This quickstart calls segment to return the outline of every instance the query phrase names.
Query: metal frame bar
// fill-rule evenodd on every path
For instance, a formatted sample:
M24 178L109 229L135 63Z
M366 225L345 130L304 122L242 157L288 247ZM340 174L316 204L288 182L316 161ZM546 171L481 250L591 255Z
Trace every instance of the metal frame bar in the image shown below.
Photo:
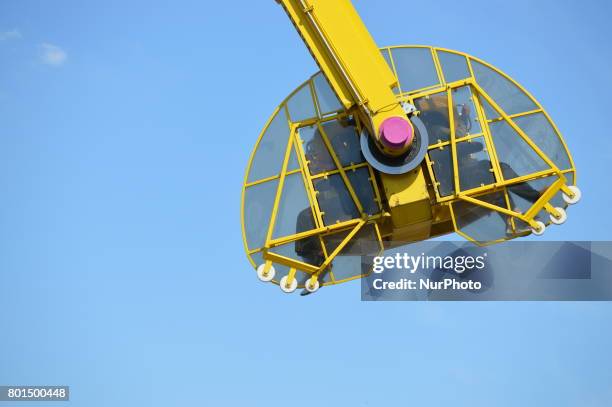
M322 126L318 123L318 128L325 145L333 160L348 191L362 218L365 216L364 212L363 207L345 172L339 159L336 154L334 149L327 135Z
M458 161L456 143L457 143L456 136L456 131L454 117L454 105L452 93L452 89L448 89L447 92L448 116L449 120L450 140L453 172L454 192L456 194L460 193L461 189L460 183L460 179L458 165ZM440 185L438 182L438 187Z
M477 92L475 93L470 85L470 91L472 96L472 100L476 109L476 112L482 128L484 138L488 147L489 155L492 164L492 168L495 176L496 184L503 184L504 178L496 148L488 125L486 121L486 118L483 107L478 97Z
M472 139L485 136L484 135L484 133L480 132L478 133L470 134L465 136L459 137L455 137L455 142L458 143L471 140ZM442 141L428 146L428 150L431 150L443 148L450 145L451 143L450 138L449 141ZM450 123L450 119L449 117L449 121Z
M310 264L306 263L290 258L281 255L270 251L267 251L264 255L264 259L292 268L298 269L302 271L306 272L310 274L315 273L318 269L317 267Z
M320 208L317 198L317 193L312 184L312 178L304 150L303 149L303 141L300 136L297 128L295 133L296 145L301 166L302 169L303 179L309 201L313 210L313 212L315 223L318 227L323 227L324 223L322 217L323 213Z
M279 174L272 176L245 184L246 188L258 185L266 182L275 180L280 178L280 174ZM296 173L301 172L300 168L295 170L287 171L286 175L291 175Z
M334 170L326 171L311 176L311 179L326 178L330 176L335 174L339 174L341 171L338 169ZM362 168L370 167L368 163L366 162L362 162L364 163L355 164L343 167L344 172L345 171L353 171Z
M366 223L362 218L359 222L343 240L332 252L326 259L317 271L317 276L328 267L333 259L335 258L348 243Z

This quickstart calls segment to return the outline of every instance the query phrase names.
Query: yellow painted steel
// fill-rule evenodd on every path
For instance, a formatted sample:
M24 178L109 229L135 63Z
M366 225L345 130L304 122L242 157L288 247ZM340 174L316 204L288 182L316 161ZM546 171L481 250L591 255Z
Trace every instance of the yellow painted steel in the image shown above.
M318 205L317 194L312 183L313 178L309 171L308 162L303 147L303 142L297 133L295 133L297 152L298 150L299 161L301 164L303 179L307 194L308 199L312 209L316 225L321 228L324 225L322 217L322 213Z
M267 245L270 248L281 246L285 244L309 237L314 236L330 233L350 227L357 225L361 221L356 219L357 220L352 220L335 224L330 226L323 227L299 233L294 234L283 238L271 240L269 242Z
M519 213L490 203L473 197L468 195L460 195L459 197L460 199L474 204L509 216L515 217L519 219L527 222L528 218Z
M456 143L457 143L456 136L456 130L455 126L454 113L453 111L454 107L452 95L452 91L448 88L447 93L448 115L449 119L450 141L451 145L452 165L453 170L454 188L455 193L457 193L461 190L460 183L460 177L458 167L458 161Z
M548 188L541 196L530 208L525 214L525 217L531 222L535 217L545 206L552 198L555 195L559 192L566 181L565 177L562 174L561 177Z
M317 273L320 273L328 267L333 259L338 255L364 225L365 225L365 221L361 220L342 241L327 258L319 268L318 267Z
M408 242L422 240L429 238L430 234L432 219L431 201L423 167L418 168L405 174L397 175L380 174L384 194L389 208L392 232L391 233L391 240Z
M269 275L270 270L272 266L272 262L269 260L265 262L263 273L263 276L266 277Z
M264 257L265 258L278 264L284 265L288 267L298 269L310 273L314 273L318 271L318 268L310 264L306 263L272 252L267 252Z
M287 277L286 283L286 287L290 287L295 279L296 273L297 272L296 268L291 267Z
M431 50L437 74L440 79L439 84L393 95L394 101L414 103L416 99L446 91L450 125L449 140L430 144L423 165L408 174L393 176L377 173L367 162L342 166L322 123L354 117L357 130L369 123L364 120L362 106L372 109L371 98L360 95L362 103L351 94L348 85L341 83L341 76L333 66L331 56L322 47L320 40L313 54L321 66L321 59L330 65L321 67L346 110L323 117L316 117L297 122L289 122L288 142L278 174L247 182L249 170L245 175L242 200L243 237L245 249L253 266L258 267L251 256L262 255L266 272L272 263L288 267L291 275L288 280L296 278L297 270L308 274L312 285L318 278L321 285L337 284L362 277L363 273L337 279L332 268L334 260L366 226L373 227L381 249L398 243L425 239L454 231L465 238L479 245L493 244L531 233L518 227L519 222L538 229L537 216L543 212L559 218L559 212L550 200L562 193L572 197L574 192L568 188L569 179L576 181L576 171L573 160L557 128L546 112L530 94L511 78L485 62L466 54L441 48L423 47ZM504 180L500 163L505 157L499 157L488 125L503 119L550 168ZM286 175L301 173L307 199L313 214L315 224L313 229L274 239L272 237ZM249 247L246 237L244 213L245 191L268 182L277 182L265 242L262 247ZM483 136L495 178L492 183L465 190L460 188L459 158L457 154L457 143L471 140ZM360 217L326 226L314 181L339 173L353 203L359 208ZM483 64L513 84L531 100L536 108L525 112L507 114L476 80L472 65L473 61ZM508 217L510 233L492 241L480 241L461 230L456 206L460 203L467 203ZM559 168L514 120L531 114L543 114L551 125L569 160L569 167ZM312 175L298 129L308 125L316 125L336 167L336 169ZM457 137L455 129L452 91L463 86L470 88L477 118L482 127L480 132ZM276 248L308 237L317 237L321 244L324 261L318 266L273 252ZM447 196L440 196L439 185L429 153L440 148L451 148L454 192ZM363 204L347 174L366 167L381 212L371 216L364 213ZM540 198L522 212L512 206L509 192L517 185L545 179L554 180L541 193ZM447 52L464 57L467 63L470 77L452 82L447 82L437 52ZM300 14L302 19L310 13L324 22L325 15L323 1L309 1L307 5L310 10L306 12L298 7L301 1L282 1L289 13ZM348 233L336 248L330 251L325 244L326 237L340 232ZM492 193L500 193L503 198L502 207L484 200ZM299 169L287 169L292 149L297 153ZM483 105L485 100L499 116L495 118L486 118ZM306 83L313 94L316 108L320 111L312 78ZM397 75L392 51L389 55L391 69L382 61L392 75ZM383 78L390 93L395 81L383 73L379 78ZM309 39L304 39L310 47L317 45L312 26ZM274 113L287 111L288 97ZM257 147L271 123L270 119L257 142ZM256 154L254 150L248 165L250 169ZM328 277L322 281L324 271ZM305 286L303 281L298 281L301 287ZM391 51L399 47L388 47Z
M364 163L355 164L342 167L342 171L345 173L348 171L353 171L360 168L370 168L368 164L364 162ZM325 178L335 174L340 174L341 170L333 170L329 171L324 171L312 176L312 179Z
M349 192L349 193L362 217L367 217L364 213L363 207L342 166L339 159L336 154L328 137L323 129L323 127L319 124L318 128L324 143L330 154L334 163L338 169L341 177L343 181Z
M544 207L544 208L547 212L553 216L558 219L561 217L561 213L554 207L549 203L547 202Z
M342 103L346 109L357 106L357 111L375 139L378 140L379 128L383 121L391 117L405 117L405 113L392 90L399 83L384 59L360 17L349 0L276 0L282 5L316 61ZM394 151L386 149L380 142L378 147L391 155L400 155L404 150Z

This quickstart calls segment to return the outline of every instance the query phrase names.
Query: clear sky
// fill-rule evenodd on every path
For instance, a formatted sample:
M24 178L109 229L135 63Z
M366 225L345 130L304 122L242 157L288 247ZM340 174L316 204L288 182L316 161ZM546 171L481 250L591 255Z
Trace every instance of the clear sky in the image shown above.
M280 7L273 1L3 1L0 6L0 384L70 384L73 406L197 405L206 406L396 406L403 405L502 406L610 406L612 398L612 303L361 303L358 282L323 289L314 296L283 295L277 287L259 283L242 250L239 215L241 185L248 156L266 119L287 94L317 69ZM611 240L609 164L612 160L609 96L612 90L611 6L609 1L354 1L378 45L428 44L466 51L503 69L528 88L546 107L565 136L576 162L583 201L570 209L567 224L547 230L548 239Z

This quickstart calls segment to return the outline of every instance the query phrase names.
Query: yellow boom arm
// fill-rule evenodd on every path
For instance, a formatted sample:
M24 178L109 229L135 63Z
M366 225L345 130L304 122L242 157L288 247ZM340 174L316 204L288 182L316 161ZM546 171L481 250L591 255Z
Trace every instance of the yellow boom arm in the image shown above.
M393 145L380 143L383 130L381 126L385 120L393 118L406 118L406 114L393 93L393 89L397 84L397 80L381 54L377 46L352 4L350 0L276 0L282 5L345 108L349 109L357 105L362 120L367 126L382 150L391 155L402 153L409 147L410 141L402 145ZM408 120L404 120L409 127L412 135L412 126Z

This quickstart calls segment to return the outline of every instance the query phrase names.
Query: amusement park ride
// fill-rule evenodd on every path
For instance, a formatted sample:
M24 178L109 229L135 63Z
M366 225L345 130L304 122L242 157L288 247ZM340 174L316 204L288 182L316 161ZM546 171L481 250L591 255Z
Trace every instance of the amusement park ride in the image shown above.
M479 245L496 243L531 234L542 235L549 224L562 224L566 219L566 206L580 200L573 160L556 126L541 105L513 79L482 60L460 52L429 46L395 46L379 49L349 0L279 0L321 70L300 86L275 110L260 136L248 164L242 196L242 221L245 250L261 281L277 283L284 292L294 292L299 286L307 293L316 291L320 286L336 284L369 275L370 269L361 259L361 255L378 255L382 250L454 232Z

